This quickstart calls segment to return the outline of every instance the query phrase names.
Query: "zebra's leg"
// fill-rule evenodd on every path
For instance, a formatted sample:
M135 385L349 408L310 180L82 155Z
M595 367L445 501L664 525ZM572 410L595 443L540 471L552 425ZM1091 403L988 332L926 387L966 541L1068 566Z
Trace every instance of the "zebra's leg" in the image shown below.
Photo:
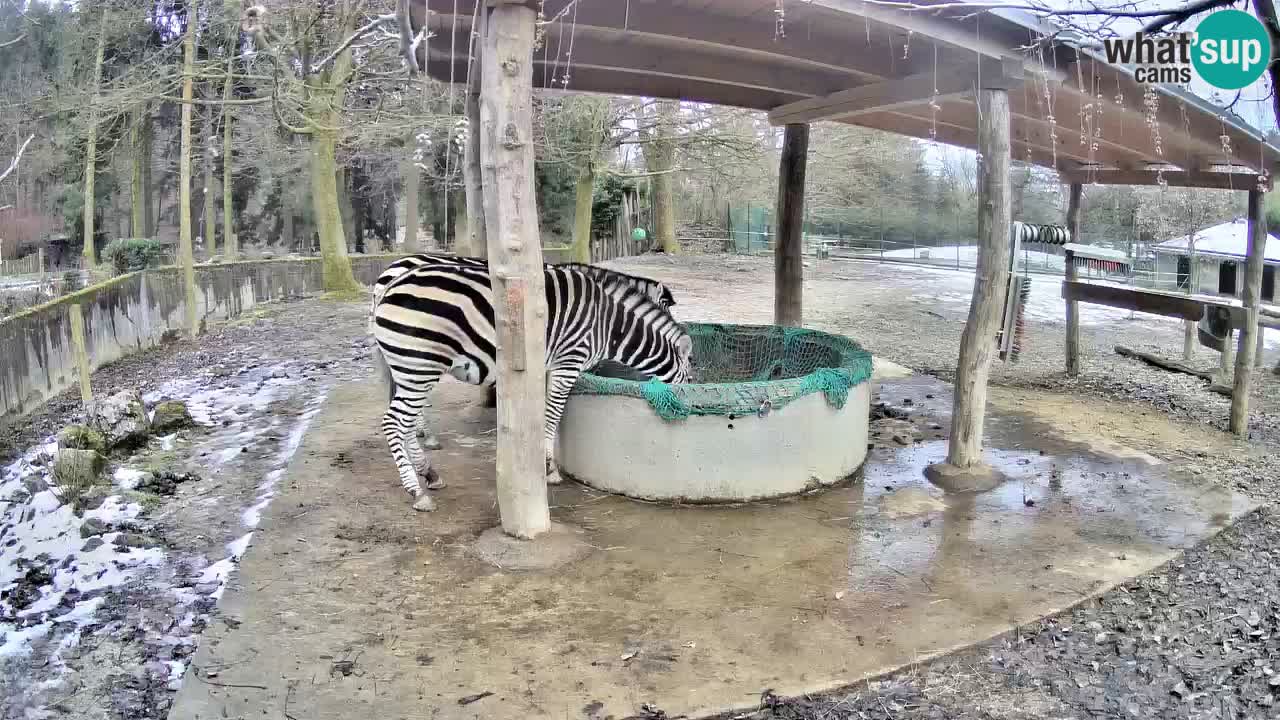
M425 411L420 414L416 429L414 434L416 438L422 438L422 447L428 450L437 450L442 449L442 445L436 437L430 433Z
M419 443L418 438L415 433L409 433L407 443L410 459L413 466L426 480L425 488L429 490L438 490L447 486L432 466L428 450L440 449L438 443L433 447L430 443L435 440L432 436L425 447ZM424 421L418 425L420 429L427 430ZM425 417L425 413L421 413L420 417Z
M429 483L435 471L430 466L430 459L420 448L414 436L417 421L425 402L426 395L438 380L438 374L425 379L422 389L411 389L397 383L391 403L383 418L382 428L398 470L402 487L415 498L414 509L421 511L430 511L435 509L434 501L419 484L416 466L425 466Z
M559 423L570 392L580 377L583 367L579 364L553 368L548 371L545 422L545 448L547 483L558 484L562 479L558 473L555 458L555 444Z

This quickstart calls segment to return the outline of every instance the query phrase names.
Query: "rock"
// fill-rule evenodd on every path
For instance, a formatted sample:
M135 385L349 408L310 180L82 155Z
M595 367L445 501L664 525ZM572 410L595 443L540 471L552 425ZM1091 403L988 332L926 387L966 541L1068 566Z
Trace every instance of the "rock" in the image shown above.
M224 259L222 255L213 255L205 262L208 264L221 264Z
M113 475L113 479L116 485L122 489L127 490L135 490L143 486L154 482L155 478L154 474L149 472L130 468L118 468Z
M57 435L58 447L85 450L94 450L100 452L105 452L106 448L105 440L102 434L84 425L74 424L64 427Z
M113 544L118 547L129 548L139 548L143 549L160 547L161 543L155 539L136 533L121 533L113 540Z
M82 538L89 538L104 534L109 531L109 526L103 521L94 518L90 518L85 520L80 529L80 534Z
M106 459L95 450L86 450L65 448L57 451L53 467L53 477L61 489L75 491L82 494L98 482L106 466Z
M260 259L272 259L276 257L274 252L268 251L264 251L259 255Z
M199 583L194 586L195 592L200 595L210 595L216 592L221 586L221 582L210 582L208 583Z
M42 475L31 475L24 478L22 482L27 492L29 497L49 489L48 483Z
M186 404L182 401L170 400L157 404L151 419L151 432L166 433L174 430L192 425L194 422Z
M105 544L104 540L100 537L90 537L84 544L81 549L81 552L88 553L96 550Z
M89 409L89 426L103 435L107 448L111 450L129 450L144 444L150 431L150 424L140 396L136 391L122 391L109 397L94 401Z

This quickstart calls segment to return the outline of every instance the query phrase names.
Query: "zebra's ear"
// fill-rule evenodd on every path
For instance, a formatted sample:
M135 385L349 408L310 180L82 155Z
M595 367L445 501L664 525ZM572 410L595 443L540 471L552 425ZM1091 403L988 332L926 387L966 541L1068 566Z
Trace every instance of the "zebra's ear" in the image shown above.
M687 358L691 356L692 350L692 338L688 335L682 335L677 341L677 348L682 358Z

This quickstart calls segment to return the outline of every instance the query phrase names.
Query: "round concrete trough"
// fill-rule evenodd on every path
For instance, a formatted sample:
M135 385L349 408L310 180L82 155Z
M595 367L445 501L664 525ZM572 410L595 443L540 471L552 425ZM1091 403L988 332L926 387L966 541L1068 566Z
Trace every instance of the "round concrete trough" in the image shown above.
M677 419L663 419L646 398L642 383L585 376L571 396L559 427L557 457L563 475L593 488L642 500L688 503L734 503L795 495L835 485L855 475L866 458L870 401L870 356L847 339L813 331L751 326L689 326L695 339L694 367L707 367L709 354L725 350L725 343L701 343L696 328L714 327L738 351L743 347L732 336L751 333L789 333L787 342L766 343L775 352L795 349L796 343L823 348L823 353L805 352L806 360L792 368L757 345L752 352L738 352L751 359L726 373L748 379L740 384L724 382L725 368L718 369L719 382L664 386L678 392L687 414ZM848 393L827 393L832 372L840 373ZM762 369L777 380L755 381Z

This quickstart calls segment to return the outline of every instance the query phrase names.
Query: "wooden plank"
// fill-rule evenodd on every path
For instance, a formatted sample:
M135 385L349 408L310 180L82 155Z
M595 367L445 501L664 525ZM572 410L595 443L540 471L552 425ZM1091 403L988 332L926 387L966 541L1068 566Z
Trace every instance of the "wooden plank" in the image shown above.
M91 373L88 354L84 319L81 305L77 303L69 306L69 315L72 344L78 372L82 403L87 407L92 400L92 394L90 381Z
M480 101L480 148L485 220L498 339L496 376L498 385L496 481L498 503L504 532L517 538L530 539L551 529L545 475L546 448L543 425L545 414L545 283L535 201L532 123L532 74L529 69L535 30L536 12L524 6L502 5L491 10L483 39L482 90Z
M1165 359L1155 355L1135 350L1122 346L1115 346L1114 351L1121 356L1137 359L1149 365L1173 372L1177 372L1194 376L1206 381L1212 382L1215 378L1215 373L1200 370L1177 361Z
M1232 190L1252 190L1258 188L1258 174L1251 172L1222 172L1198 170L1165 170L1162 178L1168 186ZM1158 185L1161 175L1157 170L1145 169L1132 169L1128 170L1110 169L1092 170L1081 169L1061 173L1062 181L1070 183L1116 185ZM1269 177L1264 186L1270 188L1271 182Z
M1205 303L1192 297L1153 292L1131 287L1067 281L1063 283L1062 297L1069 302L1075 301L1143 312L1186 320L1199 321L1203 315Z
M1249 191L1248 208L1248 223L1249 235L1242 300L1245 317L1240 329L1239 349L1236 358L1229 426L1231 433L1244 437L1248 437L1248 410L1252 378L1260 333L1259 312L1267 235L1263 192L1257 189Z
M984 88L979 91L979 150L981 159L978 172L978 256L973 294L966 326L962 336L954 389L952 432L946 463L957 469L966 470L980 466L989 369L995 352L995 337L1009 275L1011 211L1009 176L1011 158L1009 100L1007 91L999 88Z
M775 247L775 325L799 328L803 323L803 228L805 183L809 134L809 125L801 124L786 124L779 168L777 207L777 240Z
M880 110L889 110L928 102L933 98L942 98L972 93L977 76L973 68L963 68L936 73L932 71L849 89L780 106L770 111L768 120L774 125L843 119Z
M1070 300L1066 301L1066 338L1065 343L1066 371L1069 376L1078 376L1080 369L1080 339L1079 306L1077 301ZM1068 206L1066 218L1066 225L1072 239L1079 239L1082 195L1082 186L1076 182L1070 185ZM1078 278L1078 270L1075 264L1075 253L1069 250L1065 254L1065 276L1067 282L1076 282Z

